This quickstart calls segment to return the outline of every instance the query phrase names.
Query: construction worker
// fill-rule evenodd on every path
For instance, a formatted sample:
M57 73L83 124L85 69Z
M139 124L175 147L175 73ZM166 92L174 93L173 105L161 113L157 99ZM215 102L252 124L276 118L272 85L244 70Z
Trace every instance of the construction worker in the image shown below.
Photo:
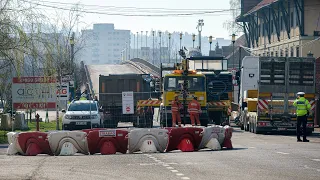
M298 92L297 95L297 99L295 100L293 104L296 108L297 120L297 125L296 129L297 133L297 141L300 142L302 141L300 138L301 134L301 123L303 127L303 141L304 142L308 142L310 141L306 139L306 133L307 117L308 117L311 106L308 100L304 98L305 93L303 92Z
M188 104L188 113L189 111L192 126L195 126L195 119L198 126L199 125L200 127L200 123L199 116L201 112L201 108L200 104L197 100L197 98L198 97L194 96L192 101Z
M181 120L180 111L182 108L182 106L178 99L178 96L175 96L173 101L171 103L172 119L172 127L176 127L176 123L178 120L178 126L181 127Z

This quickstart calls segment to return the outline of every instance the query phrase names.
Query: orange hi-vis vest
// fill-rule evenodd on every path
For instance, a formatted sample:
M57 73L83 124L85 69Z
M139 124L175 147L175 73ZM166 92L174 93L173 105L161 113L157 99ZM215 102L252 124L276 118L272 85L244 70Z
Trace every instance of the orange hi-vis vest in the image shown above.
M188 105L188 111L191 115L192 112L192 114L199 113L201 111L201 107L199 102L195 100L192 100Z
M171 104L172 104L171 109L172 112L179 112L179 108L180 110L182 108L181 104L177 101L173 100Z

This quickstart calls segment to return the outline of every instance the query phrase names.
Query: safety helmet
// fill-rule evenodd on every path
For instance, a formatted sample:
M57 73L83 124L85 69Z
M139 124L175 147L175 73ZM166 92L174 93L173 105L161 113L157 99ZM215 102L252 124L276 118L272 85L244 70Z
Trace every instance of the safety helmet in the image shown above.
M297 95L305 95L305 93L303 92L298 92Z

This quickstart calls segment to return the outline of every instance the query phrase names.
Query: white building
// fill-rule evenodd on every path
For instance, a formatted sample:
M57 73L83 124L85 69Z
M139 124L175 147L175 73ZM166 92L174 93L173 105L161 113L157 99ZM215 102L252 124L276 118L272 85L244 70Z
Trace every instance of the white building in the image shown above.
M82 31L85 43L84 42L84 47L81 51L81 61L84 61L85 64L119 64L121 61L121 53L125 48L129 46L130 42L130 30L122 30L114 29L114 24L108 24L102 23L104 24L94 24L92 29L84 30Z

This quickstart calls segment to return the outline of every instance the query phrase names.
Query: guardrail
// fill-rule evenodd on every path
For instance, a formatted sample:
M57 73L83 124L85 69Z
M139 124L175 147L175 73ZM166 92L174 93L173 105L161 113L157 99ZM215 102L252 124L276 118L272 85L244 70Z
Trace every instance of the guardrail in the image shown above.
M142 59L136 58L129 60L132 62L137 62L142 64L146 66L152 70L153 71L159 74L160 74L160 67L158 67L154 65L149 62Z

